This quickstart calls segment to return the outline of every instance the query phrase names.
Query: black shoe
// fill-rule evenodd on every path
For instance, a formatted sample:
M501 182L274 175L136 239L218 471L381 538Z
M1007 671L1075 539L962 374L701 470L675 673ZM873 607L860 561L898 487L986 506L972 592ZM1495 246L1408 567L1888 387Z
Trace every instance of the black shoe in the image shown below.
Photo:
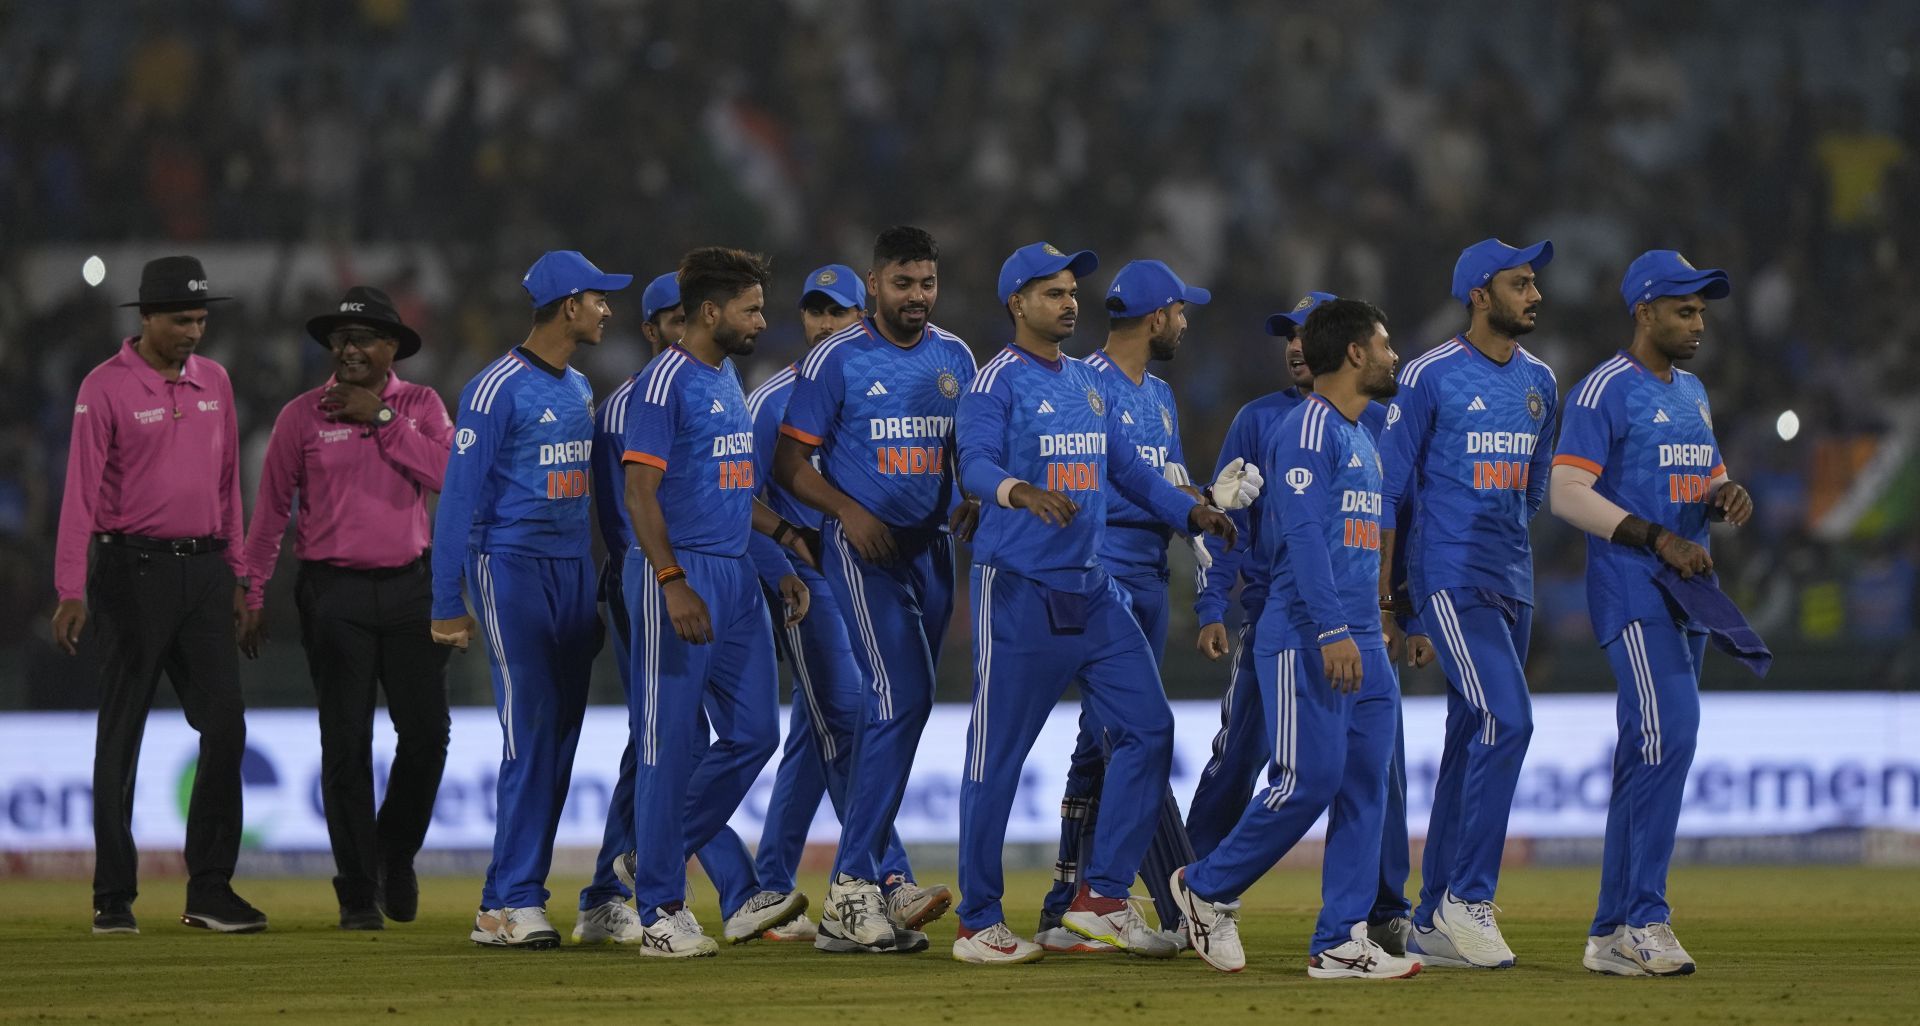
M398 922L412 922L417 916L419 892L417 877L411 859L405 862L385 865L380 872L376 890L375 901L377 908L388 918Z
M365 906L341 906L339 924L341 930L361 931L384 930L385 921L379 909L370 905Z
M120 934L139 934L139 929L129 903L117 902L106 907L94 909L91 932L95 935Z
M227 887L223 887L219 890L189 895L187 908L181 917L182 924L191 927L225 933L255 933L265 931L268 925L267 917Z

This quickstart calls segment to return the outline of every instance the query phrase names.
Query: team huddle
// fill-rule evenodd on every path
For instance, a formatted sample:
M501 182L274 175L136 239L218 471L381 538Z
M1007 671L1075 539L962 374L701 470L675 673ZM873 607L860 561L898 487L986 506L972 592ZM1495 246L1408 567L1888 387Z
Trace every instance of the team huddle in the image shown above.
M600 401L569 358L601 340L615 294L633 283L567 250L545 253L524 276L533 330L467 384L451 417L437 402L404 410L390 364L420 344L375 289L308 327L334 354L336 376L291 434L356 423L418 506L390 559L355 563L309 535L314 470L300 478L302 574L419 581L410 642L344 671L315 598L302 598L303 635L345 782L325 791L345 928L414 917L413 865L445 752L444 646L487 651L503 738L495 845L470 937L482 946L557 947L545 886L598 650L612 641L631 723L594 877L581 894L573 938L673 958L718 952L689 906L686 860L696 856L718 892L725 941L807 942L832 953L904 954L927 949L926 924L954 910L956 961L1023 964L1055 951L1174 958L1185 947L1226 973L1245 968L1238 899L1327 813L1321 911L1307 953L1313 978L1404 979L1432 967L1512 967L1494 905L1509 813L1532 729L1525 667L1534 601L1529 525L1543 505L1588 535L1588 601L1596 637L1620 681L1617 747L1599 902L1582 961L1592 971L1630 976L1692 973L1694 964L1671 930L1665 883L1699 716L1698 679L1707 640L1761 669L1768 655L1712 577L1708 521L1746 522L1753 502L1722 464L1704 387L1680 366L1701 344L1707 302L1729 294L1728 277L1658 249L1635 260L1621 286L1633 339L1563 396L1549 367L1518 344L1534 328L1552 246L1480 241L1460 254L1451 291L1470 316L1464 332L1402 364L1379 307L1317 291L1267 321L1283 386L1238 411L1210 476L1190 473L1172 388L1149 367L1174 358L1208 293L1155 259L1128 262L1102 291L1106 341L1085 358L1065 354L1097 256L1034 242L1007 257L997 285L1013 339L986 362L930 320L940 287L936 240L905 225L880 232L866 273L835 263L809 273L797 299L809 349L749 393L735 361L753 353L775 298L764 259L735 249L698 248L640 292L648 363ZM955 601L958 545L969 548L973 689L960 802L958 892L918 881L893 824L934 698L935 673ZM1001 850L1024 764L1051 712L1074 684L1081 699L1053 885L1031 937L1006 922ZM1212 756L1184 813L1169 784L1174 721L1161 684L1173 539L1194 548L1200 652L1231 664ZM397 711L406 676L439 681L439 764L426 756L374 820L365 735L328 722L325 675L364 677L365 702L336 718L370 722L375 677ZM1416 901L1411 899L1398 665L1437 662L1448 679L1446 734ZM239 548L237 484L211 528L165 531L89 506L81 542L187 557ZM231 893L232 853L189 832L189 925L236 931L264 928L266 918ZM232 567L240 650L258 651L261 593L287 521L285 485ZM794 876L823 796L842 826L817 923ZM133 932L131 864L95 881L95 932ZM777 749L780 758L763 834L753 851L727 823ZM69 648L109 585L96 573L83 591L63 576L55 637ZM778 663L793 679L791 722L780 744ZM175 315L198 296L142 306L143 323ZM116 359L168 370L134 338ZM176 379L212 363L188 354L171 363ZM1242 625L1230 640L1225 615L1237 589ZM422 490L441 495L427 536ZM161 637L144 689L170 657ZM592 567L594 524L609 557Z

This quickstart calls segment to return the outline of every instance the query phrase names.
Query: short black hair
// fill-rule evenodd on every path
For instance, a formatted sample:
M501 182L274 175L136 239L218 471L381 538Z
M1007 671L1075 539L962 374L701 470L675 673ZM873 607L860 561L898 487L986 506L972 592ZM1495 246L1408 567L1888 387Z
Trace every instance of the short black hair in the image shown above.
M1109 317L1109 328L1113 331L1128 331L1143 322L1148 315L1124 316L1125 302L1121 297L1109 295L1106 299L1104 305Z
M1324 302L1313 310L1300 330L1303 357L1310 371L1317 376L1336 372L1343 366L1349 345L1366 343L1371 337L1376 324L1384 328L1388 322L1386 315L1376 306L1361 300L1343 298Z
M558 317L562 306L568 299L573 298L573 294L560 297L534 309L532 317L532 323L537 326L552 322Z
M657 330L661 327L667 314L675 310L682 308L682 304L677 302L668 306L659 308L643 323L652 324Z
M723 305L757 284L764 289L769 280L768 259L763 255L733 248L713 246L693 250L683 258L676 275L682 305L690 317L706 302L710 300Z
M909 225L896 225L883 230L876 238L873 251L872 268L879 269L894 263L911 263L921 261L939 262L938 245L930 233L920 227Z

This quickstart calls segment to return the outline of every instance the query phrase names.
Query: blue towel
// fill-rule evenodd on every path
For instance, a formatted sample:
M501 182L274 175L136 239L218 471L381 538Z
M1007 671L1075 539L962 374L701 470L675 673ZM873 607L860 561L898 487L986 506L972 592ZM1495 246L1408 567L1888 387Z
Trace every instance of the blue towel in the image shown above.
M1714 646L1740 662L1760 677L1765 677L1773 658L1765 642L1753 629L1737 606L1719 587L1716 576L1710 573L1683 578L1670 566L1662 566L1653 581L1692 624L1706 629Z

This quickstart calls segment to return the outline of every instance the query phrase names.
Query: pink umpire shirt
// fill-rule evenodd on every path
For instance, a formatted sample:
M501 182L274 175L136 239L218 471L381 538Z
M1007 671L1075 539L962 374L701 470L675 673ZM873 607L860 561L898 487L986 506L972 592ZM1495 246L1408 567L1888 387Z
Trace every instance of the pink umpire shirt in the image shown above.
M256 499L244 560L252 575L251 607L259 608L277 557L296 492L299 503L295 552L298 558L353 569L397 568L419 558L432 540L425 493L440 491L455 431L443 400L431 387L403 381L391 371L381 397L397 416L385 427L329 421L321 408L328 384L301 394L283 408L274 424Z
M76 402L55 559L55 585L60 600L85 599L89 540L98 531L168 539L215 536L227 540L226 559L237 575L241 573L242 509L237 463L238 435L231 383L225 369L208 358L189 355L177 380L168 380L135 351L136 338L127 338L118 353L92 370L82 382Z

